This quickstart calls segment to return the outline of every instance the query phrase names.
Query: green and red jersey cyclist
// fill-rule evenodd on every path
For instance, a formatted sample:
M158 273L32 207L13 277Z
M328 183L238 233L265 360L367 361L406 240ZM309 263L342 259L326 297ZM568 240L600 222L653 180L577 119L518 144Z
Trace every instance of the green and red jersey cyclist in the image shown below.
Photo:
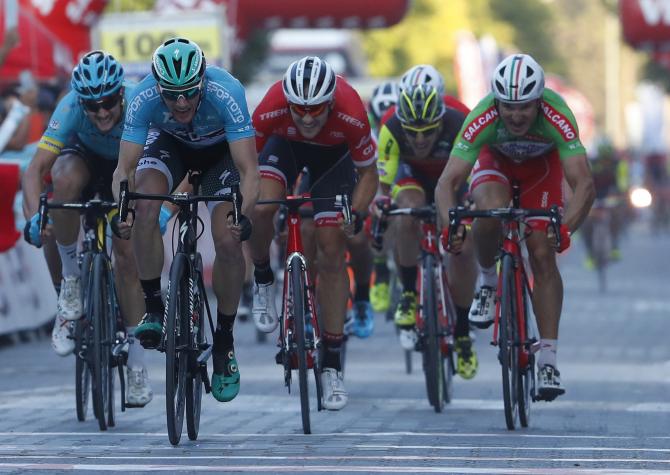
M561 229L561 249L556 248L556 239L546 219L532 219L529 223L533 231L526 240L534 282L533 307L538 323L541 345L538 361L538 394L541 399L551 400L564 393L556 361L559 322L563 298L562 280L556 262L556 251L561 252L570 245L570 234L575 231L587 216L595 195L593 182L574 116L565 102L558 94L544 86L544 73L540 65L529 55L515 54L504 59L495 69L491 82L492 92L482 99L466 119L438 185L436 197L443 224L448 222L448 211L457 204L454 191L471 176L470 192L478 210L510 206L512 182L519 182L521 191L521 206L525 208L546 208L556 205L563 208L562 179L566 179L574 194L564 211ZM495 310L494 296L497 283L495 259L501 234L500 222L491 218L474 221L473 229L480 271L479 290L471 308L470 319L475 326L486 327L493 321ZM452 251L459 252L463 242L456 236L452 241Z
M392 200L400 207L420 207L434 202L434 191L441 173L447 163L458 133L466 116L463 112L445 106L437 88L425 83L418 85L411 85L401 90L395 115L382 126L378 143L379 149L378 168L382 193L377 199L378 206L382 206ZM414 349L416 341L415 320L417 305L417 260L420 253L421 227L417 219L409 216L395 218L389 225L394 237L394 254L402 289L402 295L395 312L394 322L400 328L400 344L407 349ZM463 378L470 379L476 374L478 365L469 334L468 312L473 296L476 277L476 267L470 242L465 251L449 260L448 270L457 312L456 338L457 370Z
M282 80L272 85L254 113L253 120L256 129L261 174L260 199L282 199L293 186L299 173L306 167L309 171L312 197L330 197L341 193L345 186L351 193L355 219L353 225L343 226L341 214L334 201L318 201L314 203L317 248L319 254L317 300L322 311L324 352L321 377L323 388L323 406L330 410L340 410L347 404L348 394L344 387L340 361L340 354L349 288L345 257L347 236L357 235L362 227L363 215L377 191L378 179L375 163L375 147L364 105L355 90L341 77L337 76L327 62L317 57L308 56L290 64ZM278 206L256 206L254 217L255 228L250 244L255 270L254 300L252 313L258 329L271 333L277 326L278 320L274 304L273 275L269 260L269 248L274 234L273 218Z
M38 145L38 149L24 177L24 210L28 219L24 233L27 241L39 247L43 237L38 225L39 198L45 177L50 173L53 187L52 198L56 201L75 201L90 199L97 191L106 199L112 199L112 175L117 163L120 138L123 130L123 114L126 107L125 97L133 92L133 86L125 83L123 67L112 56L101 51L92 51L82 57L72 72L71 91L60 100ZM70 327L66 322L80 318L82 314L80 273L77 248L80 225L79 213L71 211L54 210L50 212L62 268L63 279L58 300L57 320L52 335L52 345L57 353L63 356L74 351L74 341L70 335ZM123 282L118 288L121 309L129 333L138 324L144 308L131 246L127 242L113 235L112 242L115 275L123 277ZM142 348L129 335L131 342L128 359L128 380L127 403L131 406L140 407L146 405L153 396L148 380Z
M206 65L204 53L197 44L185 38L171 38L158 47L152 56L152 72L140 82L129 99L124 129L120 144L118 165L114 173L113 191L118 197L120 182L127 179L131 191L154 194L169 194L181 183L189 170L199 170L201 174L199 193L211 195L227 192L231 186L239 184L243 196L242 213L239 225L235 226L229 216L233 206L227 202L213 202L208 205L215 251L213 267L213 287L217 302L217 320L212 353L213 359L212 394L218 401L225 402L234 399L240 390L240 374L234 348L233 329L241 292L245 269L241 244L251 233L250 216L258 195L258 171L253 128L247 108L244 90L240 82L223 69ZM163 265L163 243L159 230L160 201L138 200L134 204L136 216L118 225L126 236L130 235L147 310L135 333L145 348L155 348L161 337L164 307L161 295L161 273Z

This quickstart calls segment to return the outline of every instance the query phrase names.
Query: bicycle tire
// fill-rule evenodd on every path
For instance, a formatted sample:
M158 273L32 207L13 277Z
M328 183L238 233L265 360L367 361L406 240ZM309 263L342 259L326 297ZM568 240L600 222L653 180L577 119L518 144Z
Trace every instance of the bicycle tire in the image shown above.
M106 387L107 393L107 427L115 427L115 379L114 362L112 351L116 338L118 304L115 287L113 272L111 266L111 262L106 259L104 261L104 269L107 289L104 302L106 303L107 307L106 317L104 321L105 335L105 349L107 361L107 366L108 382Z
M439 291L444 298L443 307L438 315L440 316L440 340L444 363L444 395L445 403L449 403L452 401L454 389L454 382L456 371L454 360L454 356L455 328L457 320L456 308L451 293L449 283L447 277L445 268L440 265L441 279L441 283Z
M109 382L111 370L110 356L111 350L110 346L111 342L107 329L107 323L110 318L108 314L108 289L106 281L108 276L105 267L107 263L103 254L96 254L93 260L92 276L93 283L91 300L92 304L93 346L94 386L93 396L95 409L97 405L97 417L99 429L104 432L107 428L109 405Z
M426 387L429 402L437 413L441 413L444 406L444 372L443 357L440 342L440 335L438 331L438 320L436 300L434 267L435 265L433 255L428 254L423 258L422 271L422 288L421 293L422 297L423 329L424 344L422 345L423 367L425 375Z
M531 350L530 346L531 342L531 336L528 313L528 291L525 279L522 277L522 299L521 306L524 310L524 320L526 341L522 347L519 347L519 351L527 351L528 365L524 368L519 368L519 375L518 390L519 388L518 402L519 422L522 427L528 427L530 420L530 411L534 387L535 376L534 365L534 355Z
M516 334L515 290L513 260L511 255L507 254L503 256L502 269L502 299L500 307L499 332L499 342L500 360L502 372L502 384L504 409L506 425L509 430L514 430L518 414L518 377L519 372L517 346L515 346Z
M91 370L89 364L89 358L87 353L90 341L88 307L88 302L90 266L92 259L91 253L85 252L83 256L81 268L82 296L83 307L87 313L74 323L75 357L75 396L77 419L82 422L86 420L88 410L89 396L92 389L91 384Z
M197 322L194 318L191 325L189 325L190 335L190 341L194 341L197 350L189 352L189 365L190 373L186 381L186 418L187 432L189 440L197 440L199 428L201 412L202 390L203 385L201 368L197 360L205 343L204 315L204 298L207 298L206 293L202 279L202 261L199 252L196 258L197 287L198 291L194 300L194 308L197 313Z
M178 445L182 433L185 410L185 387L188 362L188 352L185 351L187 344L185 340L188 334L188 325L184 326L188 321L189 292L188 283L188 268L189 264L187 256L182 253L176 253L171 266L168 292L167 313L165 333L166 375L166 416L169 442L173 445Z
M293 329L294 331L295 345L291 345L296 353L298 365L298 372L301 412L302 425L304 434L311 434L309 393L308 380L308 369L306 353L305 330L305 299L304 301L305 290L302 260L297 256L292 258L289 264L290 282L291 287L290 294L292 305Z

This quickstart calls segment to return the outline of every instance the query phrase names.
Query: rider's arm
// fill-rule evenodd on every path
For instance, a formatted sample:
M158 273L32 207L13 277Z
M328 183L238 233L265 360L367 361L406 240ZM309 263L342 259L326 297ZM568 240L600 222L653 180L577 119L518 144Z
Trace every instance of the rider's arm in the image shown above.
M564 175L573 193L573 195L566 207L564 215L563 222L571 232L575 232L587 216L595 198L595 187L586 155L576 155L562 160Z
M456 156L452 154L443 170L438 182L435 192L435 199L440 219L443 226L449 222L449 210L457 205L457 191L467 179L473 167L472 163Z
M120 144L118 165L113 174L112 189L115 200L118 201L121 181L128 179L129 185L129 190L133 191L135 188L134 182L136 169L140 158L143 152L144 144L121 140Z
M378 153L377 165L381 190L384 195L390 196L390 192L398 171L400 158L400 151L398 142L389 128L386 124L381 127L378 143L377 153Z
M241 181L240 186L243 199L242 206L242 214L248 217L251 215L259 194L259 182L260 178L258 166L258 159L256 149L256 142L254 136L230 142L229 145L233 161L240 174Z
M352 206L354 210L366 212L377 191L379 183L377 168L373 162L371 165L356 168L358 175L358 181L355 187L352 199Z
M44 178L50 171L58 156L56 152L38 148L23 176L22 182L23 198L23 210L25 218L29 219L38 211L39 203L39 197L43 190L43 182Z

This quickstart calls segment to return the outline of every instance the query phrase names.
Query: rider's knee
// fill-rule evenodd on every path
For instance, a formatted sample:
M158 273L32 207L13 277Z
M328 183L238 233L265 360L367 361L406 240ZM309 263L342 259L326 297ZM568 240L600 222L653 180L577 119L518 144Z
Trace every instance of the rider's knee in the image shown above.
M319 270L323 272L332 273L340 272L344 269L346 264L345 259L345 246L343 240L332 239L327 240L321 239L319 242L318 256Z
M134 205L135 217L133 228L146 229L152 228L158 226L158 217L161 206L161 202L152 200L137 200Z
M215 250L217 259L224 262L235 263L242 259L241 243L228 231L218 233L213 237Z
M79 197L88 179L88 173L82 160L78 157L67 155L58 159L51 170L51 177L55 195L65 198L75 199Z

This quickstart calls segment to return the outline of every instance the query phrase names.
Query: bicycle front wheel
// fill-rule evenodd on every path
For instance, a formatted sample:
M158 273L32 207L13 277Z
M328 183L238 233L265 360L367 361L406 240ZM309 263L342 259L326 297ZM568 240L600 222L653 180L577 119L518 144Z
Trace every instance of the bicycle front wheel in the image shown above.
M89 298L92 303L93 347L94 383L94 407L98 409L96 414L100 430L106 430L110 420L114 426L113 416L110 412L113 401L110 405L110 395L113 389L113 377L111 369L111 346L113 339L110 329L110 322L115 320L109 312L109 286L108 262L103 254L98 254L94 257L93 266L93 283L92 294Z
M165 333L166 374L166 412L168 435L171 444L176 445L180 442L183 425L185 406L186 380L188 365L188 322L190 317L189 312L189 264L187 256L182 253L177 253L171 266L168 292L167 313Z
M290 295L292 306L293 326L295 342L292 346L297 356L302 423L304 434L311 434L310 417L309 390L308 383L308 370L305 339L305 290L302 260L297 256L292 258L289 265L290 281Z
M502 269L502 297L500 309L499 330L499 339L498 344L500 352L499 356L502 369L502 383L505 419L508 430L514 430L518 415L519 373L518 342L518 333L516 315L516 304L515 300L516 288L514 280L514 272L513 257L507 253L503 256Z
M186 381L186 419L188 436L190 440L197 440L199 428L201 410L202 388L202 369L197 361L201 351L205 343L205 334L204 323L205 319L204 308L204 299L207 298L206 293L202 279L202 264L200 255L198 254L196 266L197 282L197 292L194 296L194 309L195 313L192 323L189 327L192 331L189 338L194 341L197 351L189 351L189 375Z
M520 425L523 427L528 427L530 420L530 414L531 404L535 390L535 360L531 346L536 340L536 335L535 328L531 329L531 325L534 325L530 318L528 311L528 298L529 292L524 278L522 281L522 301L520 304L523 309L523 320L525 327L526 340L523 345L519 347L519 352L525 352L526 356L525 361L525 366L520 362L518 388L519 392L518 399L518 407Z
M434 271L435 267L434 257L429 254L424 257L422 272L422 293L423 337L422 354L428 400L436 412L441 412L445 403L445 394L443 354L441 349L436 300L435 277Z
M91 253L87 252L83 256L83 261L81 266L82 298L83 306L85 310L85 314L78 320L74 322L75 358L76 358L75 369L75 390L77 419L80 421L85 421L87 416L89 397L89 393L91 390L91 369L89 365L90 358L89 356L91 337L89 322L90 316L89 310L92 309L88 303L92 282L89 282L90 270L92 259Z

